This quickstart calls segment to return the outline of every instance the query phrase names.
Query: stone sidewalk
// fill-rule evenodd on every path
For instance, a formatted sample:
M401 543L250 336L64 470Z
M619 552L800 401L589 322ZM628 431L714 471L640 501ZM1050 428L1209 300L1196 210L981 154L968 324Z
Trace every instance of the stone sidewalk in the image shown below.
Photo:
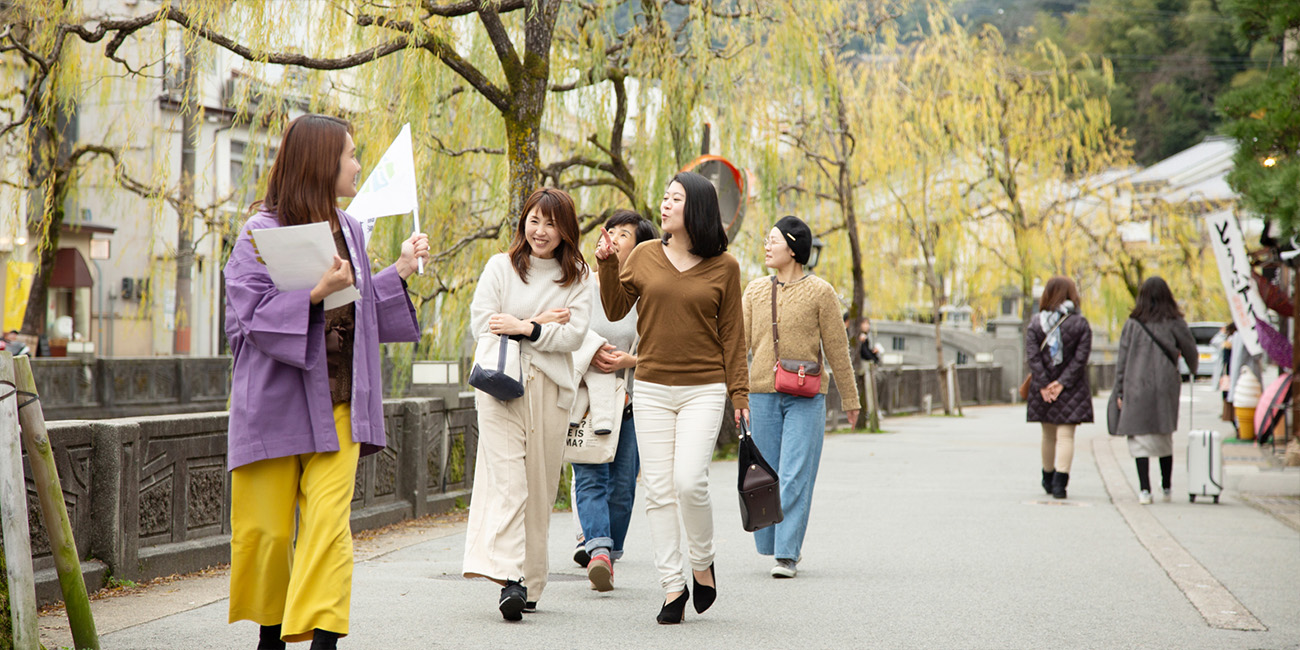
M886 420L887 434L828 436L798 579L777 581L768 576L771 560L756 555L738 520L734 462L713 464L719 601L702 616L690 610L681 626L658 626L654 620L662 595L650 556L649 534L638 502L624 560L616 564L615 591L603 595L589 590L584 573L570 560L574 532L569 513L554 514L551 530L551 583L536 613L515 624L504 623L496 609L496 586L459 577L464 524L454 519L410 524L358 542L351 635L339 645L351 648L496 648L509 647L638 648L1119 648L1300 649L1300 531L1245 500L1267 498L1299 508L1300 473L1235 462L1228 466L1228 490L1220 504L1187 502L1182 444L1177 449L1173 502L1138 507L1132 465L1122 441L1110 439L1099 424L1079 429L1068 501L1053 501L1038 486L1038 428L1024 422L1023 406L968 408L964 418L915 417ZM252 623L226 624L226 573L215 571L94 603L104 649L253 648L257 629ZM41 619L48 645L69 643L58 615ZM1225 426L1200 412L1212 406L1209 387L1197 387L1197 426Z

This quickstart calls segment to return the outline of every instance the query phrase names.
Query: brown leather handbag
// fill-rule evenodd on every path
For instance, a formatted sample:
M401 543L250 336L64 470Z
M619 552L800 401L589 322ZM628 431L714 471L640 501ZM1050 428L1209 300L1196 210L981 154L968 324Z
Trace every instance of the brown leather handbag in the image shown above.
M771 303L772 307L772 325L774 348L774 355L777 360L774 367L775 379L775 391L802 397L814 397L820 392L821 386L822 358L819 345L818 358L817 362L798 360L782 359L779 353L779 337L777 323L777 279L772 275Z
M750 532L779 523L783 520L780 496L779 481L776 471L766 462L753 441L748 420L742 417L738 446L738 487L743 530Z

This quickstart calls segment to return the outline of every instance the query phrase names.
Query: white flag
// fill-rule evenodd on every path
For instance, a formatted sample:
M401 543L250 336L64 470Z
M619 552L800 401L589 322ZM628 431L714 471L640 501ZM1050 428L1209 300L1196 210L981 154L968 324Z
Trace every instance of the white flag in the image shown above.
M1248 351L1254 356L1262 351L1256 331L1256 319L1267 320L1266 308L1258 292L1252 277L1243 234L1236 219L1229 209L1208 215L1204 218L1214 249L1228 305L1234 321Z
M347 212L362 223L367 246L374 229L375 221L381 217L418 212L415 171L410 127L409 123L404 126L359 190L347 208Z

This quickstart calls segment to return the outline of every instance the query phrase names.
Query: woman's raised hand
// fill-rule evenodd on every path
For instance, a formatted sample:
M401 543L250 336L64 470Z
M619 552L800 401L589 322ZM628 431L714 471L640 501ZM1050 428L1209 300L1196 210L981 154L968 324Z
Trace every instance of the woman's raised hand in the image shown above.
M428 236L423 233L415 233L402 243L400 256L395 265L400 276L405 279L415 272L418 266L418 260L428 261L429 251Z
M595 255L598 260L604 260L616 252L615 246L607 230L601 227L601 237L596 250Z
M324 273L316 286L312 290L310 295L312 304L320 303L325 297L354 284L351 264L335 254L331 268Z

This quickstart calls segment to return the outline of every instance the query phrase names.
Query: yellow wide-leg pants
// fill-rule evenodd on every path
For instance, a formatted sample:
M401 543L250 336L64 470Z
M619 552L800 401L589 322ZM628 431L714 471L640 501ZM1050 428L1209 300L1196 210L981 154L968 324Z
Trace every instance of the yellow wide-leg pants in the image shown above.
M340 445L339 452L311 453L259 461L233 469L231 479L231 567L229 621L250 620L262 625L282 624L282 639L287 642L310 641L316 628L347 635L354 559L350 523L351 505L361 446L352 440L349 403L335 404L333 414ZM295 545L295 507L300 512Z

